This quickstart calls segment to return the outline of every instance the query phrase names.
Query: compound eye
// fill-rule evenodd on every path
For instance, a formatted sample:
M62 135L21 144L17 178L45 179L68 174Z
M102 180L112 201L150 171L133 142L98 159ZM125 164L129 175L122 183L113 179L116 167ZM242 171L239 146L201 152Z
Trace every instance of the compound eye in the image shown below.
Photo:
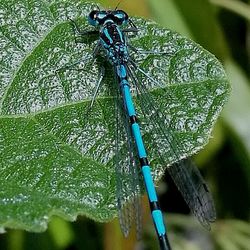
M95 20L97 16L97 12L99 11L96 10L94 10L90 12L89 17L90 19Z
M105 19L106 19L108 14L107 11L100 11L96 14L96 18L97 18L99 23L102 24L103 24Z
M128 17L127 13L122 10L116 10L113 15L114 15L114 16L116 19L117 24L119 25L126 24L128 21Z
M92 11L91 11L88 17L88 21L90 25L95 26L99 25L98 24L97 15L98 11L94 10Z

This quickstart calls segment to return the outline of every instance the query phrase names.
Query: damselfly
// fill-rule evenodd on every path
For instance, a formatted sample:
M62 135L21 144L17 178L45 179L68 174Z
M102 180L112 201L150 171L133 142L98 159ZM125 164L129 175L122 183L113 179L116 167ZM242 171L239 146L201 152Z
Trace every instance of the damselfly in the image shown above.
M94 60L95 57L100 55L107 59L113 68L114 74L114 80L111 89L113 89L116 133L114 165L116 174L117 198L117 203L121 228L125 236L128 235L131 225L134 221L139 232L140 230L140 207L141 175L143 178L147 193L153 220L160 244L161 249L170 249L165 227L163 217L159 204L151 172L151 166L147 158L147 152L144 142L144 137L151 143L157 152L161 164L167 166L171 162L176 162L169 167L168 171L191 210L205 227L210 227L210 222L215 221L215 211L213 202L211 196L205 183L197 168L189 160L180 160L179 155L184 155L182 146L171 129L166 123L166 118L156 103L153 95L147 91L145 83L141 80L142 76L150 83L160 85L159 80L154 78L151 74L142 69L137 63L138 57L142 55L157 57L165 56L171 52L165 51L146 51L133 47L129 41L131 36L136 36L139 30L126 13L122 10L101 10L97 9L90 12L88 18L89 24L95 27L95 29L86 31L79 28L75 21L71 20L75 34L79 37L84 37L95 36L97 40L91 57L85 57L81 61L84 63L89 60ZM95 86L92 100L89 106L85 120L87 119L93 107L104 76L104 71L101 70L100 78ZM141 116L145 122L145 129L138 120L136 109L139 109ZM167 159L162 152L164 146L172 160ZM137 108L134 104L134 98L138 104ZM166 95L171 99L171 92ZM135 94L135 98L132 97L132 90ZM78 62L72 64L78 64Z

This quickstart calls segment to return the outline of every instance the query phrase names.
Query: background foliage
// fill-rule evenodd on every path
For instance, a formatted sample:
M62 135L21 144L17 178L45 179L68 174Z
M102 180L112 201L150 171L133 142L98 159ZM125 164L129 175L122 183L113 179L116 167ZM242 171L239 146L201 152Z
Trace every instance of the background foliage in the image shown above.
M194 218L187 216L188 210L185 204L167 175L160 185L158 190L161 194L161 204L166 214L166 219L170 236L174 249L249 249L250 241L250 227L249 223L250 201L250 131L249 127L250 121L250 31L249 27L250 5L247 1L219 0L195 0L191 1L179 0L139 0L135 1L125 0L120 3L120 8L124 9L131 15L136 15L154 19L161 24L171 29L175 30L199 43L205 48L217 56L224 65L231 82L233 91L230 100L214 130L213 137L208 145L195 159L197 164L208 181L215 199L217 209L218 219L213 225L211 232L207 232L198 224ZM12 229L7 233L0 236L0 249L109 249L134 249L134 245L137 244L133 235L125 241L120 234L119 226L116 221L105 225L95 223L84 218L79 218L75 223L69 223L56 218L51 222L47 231L41 234L34 234ZM149 249L157 249L158 244L155 238L151 220L149 216L146 199L145 200L145 236L142 244ZM118 1L97 1L108 7L114 8Z

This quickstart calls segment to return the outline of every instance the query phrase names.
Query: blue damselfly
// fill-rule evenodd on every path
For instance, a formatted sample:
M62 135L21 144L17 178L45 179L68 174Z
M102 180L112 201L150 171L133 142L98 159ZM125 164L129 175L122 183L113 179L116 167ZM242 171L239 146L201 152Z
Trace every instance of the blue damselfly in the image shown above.
M88 23L96 28L92 30L81 30L78 26L75 21L71 20L75 34L79 37L87 37L92 36L96 38L96 41L92 56L84 57L81 61L84 63L100 55L107 59L113 68L114 76L114 81L111 87L113 92L116 129L115 140L115 153L114 163L116 174L117 198L117 203L121 228L125 236L128 235L131 225L135 222L138 233L141 229L140 207L141 175L143 178L147 193L153 220L160 244L161 249L170 249L163 218L156 193L150 166L147 156L146 148L144 145L144 135L142 137L140 122L138 121L136 109L131 92L131 88L136 95L136 101L140 108L140 113L147 125L154 133L150 135L145 133L149 138L152 145L159 151L159 158L163 165L169 165L165 156L161 154L161 147L167 147L173 159L176 163L172 164L168 171L191 210L205 227L210 228L210 222L215 221L215 212L214 205L206 184L196 167L188 160L182 159L181 161L178 156L182 153L182 148L171 129L166 125L164 116L151 94L147 91L147 87L141 79L141 75L154 85L160 82L139 66L138 67L136 55L165 56L171 52L165 51L150 51L140 50L132 46L129 41L130 36L137 36L138 29L125 11L116 9L114 10L101 10L99 9L91 11L88 17ZM86 120L93 107L105 73L101 67L99 79L95 87L92 99L87 111ZM78 62L72 64L78 64Z

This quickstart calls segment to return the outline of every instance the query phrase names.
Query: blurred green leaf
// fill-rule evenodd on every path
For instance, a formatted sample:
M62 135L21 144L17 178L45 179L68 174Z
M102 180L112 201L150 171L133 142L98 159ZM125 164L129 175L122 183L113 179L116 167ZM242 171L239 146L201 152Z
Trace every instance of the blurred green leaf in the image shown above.
M76 46L73 33L67 17L74 18L83 29L87 28L86 15L93 9L93 5L78 1L16 1L14 5L10 2L0 1L1 16L0 38L2 49L0 68L1 75L0 96L1 109L0 122L0 225L5 227L20 228L32 231L41 231L46 229L48 221L54 214L73 221L79 213L98 221L109 221L116 215L115 180L113 161L115 151L114 140L115 132L114 101L110 86L114 84L112 69L101 57L82 65L57 71L61 67L80 60L85 56L91 56L95 45L88 42ZM154 96L155 100L162 112L167 118L171 128L181 147L177 156L170 155L168 147L163 147L162 154L169 164L179 159L195 153L207 143L213 126L227 98L229 91L228 81L221 65L214 56L193 42L176 33L140 18L133 18L134 23L141 29L137 36L131 39L131 43L136 49L166 52L165 55L138 54L135 59L140 67L159 82L152 82L143 75L138 74L139 80L144 83ZM84 115L90 103L99 74L100 64L107 68L101 92L88 119ZM159 152L145 136L146 143L153 163L159 161ZM158 179L166 166L155 164L154 173ZM142 112L138 106L138 113ZM155 132L151 129L148 133ZM135 96L135 102L139 101Z
M178 32L185 36L190 37L188 38L193 38L188 26L185 21L185 20L181 14L180 10L178 9L176 5L176 1L172 0L165 1L153 0L147 0L148 3L151 11L151 15L152 15L154 20L155 20L162 25L169 28L170 29Z
M211 138L208 143L200 153L195 156L195 162L198 166L203 165L207 162L214 157L221 148L223 146L224 138L224 126L223 126L221 121L219 120L215 125L215 126L213 130Z
M227 46L222 32L216 17L215 12L212 5L210 4L208 0L193 0L191 5L189 1L183 0L176 0L175 3L177 7L180 11L184 19L186 24L188 25L189 29L192 33L193 38L203 46L213 53L221 59L225 59L228 55Z
M250 132L249 128L250 120L250 114L249 110L250 104L250 94L249 81L242 70L232 61L226 61L225 66L230 80L232 84L232 94L226 107L223 113L223 117L227 124L235 135L236 135L235 140L238 140L238 144L236 141L236 146L238 149L240 145L242 145L241 150L238 151L240 158L243 162L243 166L245 166L245 173L250 183Z
M210 2L220 7L222 7L235 13L241 16L247 20L250 21L250 6L246 3L236 0L210 0Z
M49 224L49 231L55 243L55 244L58 248L59 249L63 249L67 248L74 239L74 234L72 229L69 223L59 218L55 217L54 217Z
M250 240L250 225L249 223L237 220L221 220L216 223L212 233L216 244L219 246L219 249L224 249L231 250L246 249L246 250L249 248Z
M163 25L169 28L177 31L186 36L195 40L204 46L218 57L224 59L228 56L228 52L227 45L220 27L215 15L215 12L212 5L210 4L208 0L193 0L191 5L189 1L183 0L175 0L177 1L170 0L166 1L154 0L148 0L150 6L152 10L154 16L154 20L156 20ZM210 39L212 35L213 39Z
M138 0L134 1L128 0L130 1L110 0L95 0L91 2L96 2L100 4L105 8L103 9L114 9L118 6L119 9L123 9L124 10L130 15L134 15L142 17L148 17L149 13L148 14L149 10L146 4L146 1L148 0Z
M250 224L236 219L218 220L212 225L212 230L210 231L204 230L198 222L192 216L179 214L172 214L170 213L166 215L166 221L168 222L168 226L169 238L172 244L173 249L196 249L203 250L205 245L207 249L223 249L230 250L247 249L249 248L250 230ZM147 235L153 239L154 235L154 230L148 230ZM152 240L152 246L155 246L149 249L156 249L157 243Z
M24 232L20 230L13 230L10 232L8 232L9 238L8 236L8 240L7 247L8 245L8 250L21 250L23 249L24 241Z
M205 249L214 249L214 244L211 231L204 230L204 229L194 217L189 215L178 214L168 213L165 217L165 221L167 221L168 227L168 233L169 239L174 250L175 249L185 249L196 250L194 249L200 250L204 249L205 245L207 247ZM157 249L157 242L153 241L154 234L154 230L148 230L147 235L152 238L152 245L155 246L149 249ZM212 226L212 233L213 229L214 224Z

